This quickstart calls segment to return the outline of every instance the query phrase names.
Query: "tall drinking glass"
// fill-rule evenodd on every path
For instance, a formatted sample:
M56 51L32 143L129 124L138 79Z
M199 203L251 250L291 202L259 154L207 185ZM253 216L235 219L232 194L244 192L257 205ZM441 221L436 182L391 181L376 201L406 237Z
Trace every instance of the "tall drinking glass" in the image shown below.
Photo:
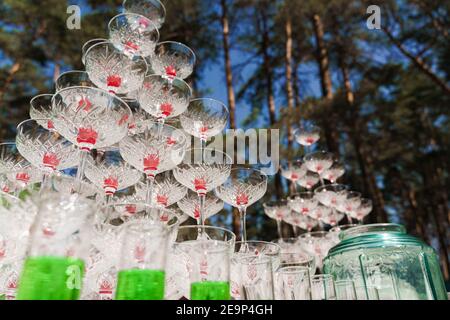
M231 260L231 294L233 299L238 300L246 299L244 284L245 278L241 271L242 269L240 257L253 257L257 260L267 257L271 258L271 266L273 273L280 265L280 257L281 247L275 243L260 241L252 241L242 242L236 242L235 252ZM261 293L270 297L273 295L273 291L269 287L267 293Z
M355 288L357 296L357 300L380 300L380 298L378 293L378 289L374 286L357 285Z
M351 280L337 280L339 281L335 281L335 286L337 298L337 300L357 300L357 296L355 286L353 281Z
M183 226L178 229L177 238L173 245L175 255L184 262L190 282L190 300L230 300L230 256L234 248L235 240L235 236L231 231L221 228L206 226ZM201 233L201 238L198 237Z
M311 286L312 300L336 300L336 291L333 279L331 275L327 274L323 274L319 275L311 276Z
M71 195L47 191L36 200L38 210L36 218L31 228L27 256L20 279L17 299L22 300L75 300L79 299L84 269L84 259L89 248L89 238L91 234L91 222L95 209L93 202L77 194Z
M242 291L244 300L273 300L274 298L273 265L271 257L263 255L239 255L234 257L239 267L239 272L241 279L241 285L243 289Z
M123 240L116 293L116 300L162 300L164 296L166 257L167 248L169 236L169 230L164 226L148 220L131 221L123 225L124 238Z
M310 274L310 270L308 267L298 266L288 266L282 267L275 273L276 300L311 300Z

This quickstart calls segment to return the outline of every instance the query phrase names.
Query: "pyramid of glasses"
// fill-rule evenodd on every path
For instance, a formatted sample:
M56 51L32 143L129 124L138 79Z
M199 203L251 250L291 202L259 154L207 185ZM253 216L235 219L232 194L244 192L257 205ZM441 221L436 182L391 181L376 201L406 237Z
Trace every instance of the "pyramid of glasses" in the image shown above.
M279 239L271 243L247 241L245 217L247 208L265 196L268 180L266 174L254 168L235 166L228 154L205 147L207 140L221 133L227 125L229 116L227 107L219 101L209 98L196 98L186 79L193 73L196 60L194 52L186 45L176 42L159 42L159 30L165 19L165 7L157 0L124 0L122 13L109 21L109 39L92 39L82 46L82 61L86 70L64 72L55 82L55 92L34 97L30 102L30 119L18 124L16 142L0 143L0 299L85 299L89 300L134 299L292 299L289 276L301 275L304 270L283 270L284 267L307 268L311 281L310 293L300 296L306 299L314 297L312 284L316 282L319 289L330 279L312 278L329 248L336 242L339 221L344 217L361 222L372 209L371 201L335 182L345 173L344 166L335 160L331 153L321 151L305 154L304 159L288 162L281 167L282 176L292 182L293 193L288 199L264 203L264 212L277 221ZM231 231L205 225L205 221L222 210L225 204L236 207L241 219L240 242ZM295 131L296 141L306 148L311 148L320 138L320 130L309 122ZM282 222L292 225L296 239L283 239ZM308 231L297 239L298 228ZM334 227L331 232L323 231L325 224ZM230 269L233 269L233 284L230 288ZM179 226L193 220L193 225ZM270 268L271 277L267 276L266 268ZM297 193L298 186L306 190Z

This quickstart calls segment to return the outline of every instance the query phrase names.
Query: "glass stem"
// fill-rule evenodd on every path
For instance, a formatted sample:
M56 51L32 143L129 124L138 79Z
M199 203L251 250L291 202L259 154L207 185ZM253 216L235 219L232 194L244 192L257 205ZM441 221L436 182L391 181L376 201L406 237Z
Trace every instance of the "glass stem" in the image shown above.
M324 223L321 221L319 221L319 228L322 232L324 229Z
M200 215L199 219L202 226L206 225L205 224L205 213L204 215L205 203L206 195L204 194L200 194L198 195L199 199L199 207Z
M292 225L294 237L298 237L298 233L297 226L293 225Z
M206 147L206 139L202 138L200 139L201 141L200 147L201 155L201 161L203 164L204 156L204 151Z
M335 225L338 225L339 223L338 219L338 215L337 211L333 206L332 213L332 214L335 220ZM334 227L333 224L332 227Z
M352 224L353 222L351 217L350 214L347 214L347 219L349 224Z
M112 195L111 194L107 194L106 196L105 194L105 205L109 205L110 204L112 199Z
M246 207L240 207L238 208L240 217L241 235L241 240L245 246L247 241L246 224Z
M153 201L153 190L154 180L154 176L147 175L147 186L146 203L150 205L151 205Z
M111 203L112 197L112 195L105 195L105 201L104 199L105 206L107 206L105 213L106 211L106 219L108 219L108 217L109 217L112 210L112 207L108 205L112 204Z
M160 137L162 134L163 127L165 122L165 119L160 117L160 118L157 119L158 125L158 136Z
M85 150L81 150L80 157L80 159L77 172L76 181L80 182L82 181L84 177L84 173L89 151Z
M45 190L49 189L49 181L50 173L46 172L45 172L42 177L41 186L39 193L41 193L41 195L44 191Z
M319 179L320 179L321 186L324 186L325 185L324 180L321 175L319 175Z
M282 232L282 224L281 220L276 220L277 224L277 228L279 239L283 239Z

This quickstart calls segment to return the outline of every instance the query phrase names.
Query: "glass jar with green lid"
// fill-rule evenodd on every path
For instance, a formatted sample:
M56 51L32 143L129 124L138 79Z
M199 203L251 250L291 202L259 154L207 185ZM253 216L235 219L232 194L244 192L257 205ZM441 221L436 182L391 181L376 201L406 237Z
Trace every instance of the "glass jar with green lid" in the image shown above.
M332 274L335 280L353 280L357 288L364 288L357 293L359 299L370 299L369 288L377 288L379 299L412 300L447 300L447 294L437 256L433 249L422 241L408 234L403 226L396 224L374 224L358 226L342 231L339 235L341 242L331 249L324 261L324 273Z

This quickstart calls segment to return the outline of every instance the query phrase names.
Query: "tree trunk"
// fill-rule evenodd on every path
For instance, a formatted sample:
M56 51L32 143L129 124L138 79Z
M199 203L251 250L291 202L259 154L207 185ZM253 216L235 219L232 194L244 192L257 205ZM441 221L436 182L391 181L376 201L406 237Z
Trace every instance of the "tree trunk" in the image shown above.
M316 57L318 61L321 82L322 92L323 95L326 99L331 100L333 99L332 86L331 78L329 70L329 66L328 53L324 40L324 33L323 24L321 18L318 14L313 14L313 23L314 31L316 42Z
M233 88L233 79L230 54L229 35L228 9L226 0L221 0L222 12L221 22L222 22L223 45L224 57L224 61L226 77L227 92L228 98L228 103L230 114L230 129L236 129L235 111L236 107L235 98L235 94Z
M286 14L285 30L286 40L285 63L285 78L286 86L287 106L286 121L287 126L288 148L288 153L289 157L292 156L293 135L292 124L292 118L294 106L294 95L292 81L292 24L291 17L288 11Z
M222 15L221 17L222 29L223 43L224 61L226 80L228 103L230 115L230 128L235 130L236 126L235 113L236 108L235 95L233 87L233 80L231 60L230 54L229 35L229 28L228 11L227 0L221 0ZM234 208L232 210L232 225L233 231L236 235L240 235L240 221L238 209ZM236 148L234 153L236 155Z
M300 97L299 80L298 75L299 61L295 60L294 64L293 77L293 83L294 99L294 103L295 109L298 109L300 106Z
M324 30L321 18L317 13L312 16L312 21L316 43L316 58L319 68L319 72L322 94L326 101L326 107L328 114L331 114L331 122L330 118L326 118L323 122L324 131L327 144L329 150L337 155L339 154L337 131L334 128L333 117L330 109L333 98L331 75L330 76L329 66L328 51L324 39Z
M267 102L269 113L270 124L274 125L276 121L276 111L275 102L273 94L273 82L272 67L271 62L272 64L271 58L268 51L269 50L270 42L269 36L267 28L267 24L264 16L263 21L263 31L262 48L264 68L266 77L266 94Z
M271 57L269 53L269 48L271 44L269 36L269 30L267 24L267 20L268 18L265 12L265 7L260 9L261 14L260 18L262 26L262 39L261 46L263 58L263 63L264 73L266 77L266 94L267 102L269 113L269 118L271 127L275 126L276 120L276 109L274 96L273 91L273 73ZM283 195L281 177L278 172L275 176L275 188L277 198L281 199Z

